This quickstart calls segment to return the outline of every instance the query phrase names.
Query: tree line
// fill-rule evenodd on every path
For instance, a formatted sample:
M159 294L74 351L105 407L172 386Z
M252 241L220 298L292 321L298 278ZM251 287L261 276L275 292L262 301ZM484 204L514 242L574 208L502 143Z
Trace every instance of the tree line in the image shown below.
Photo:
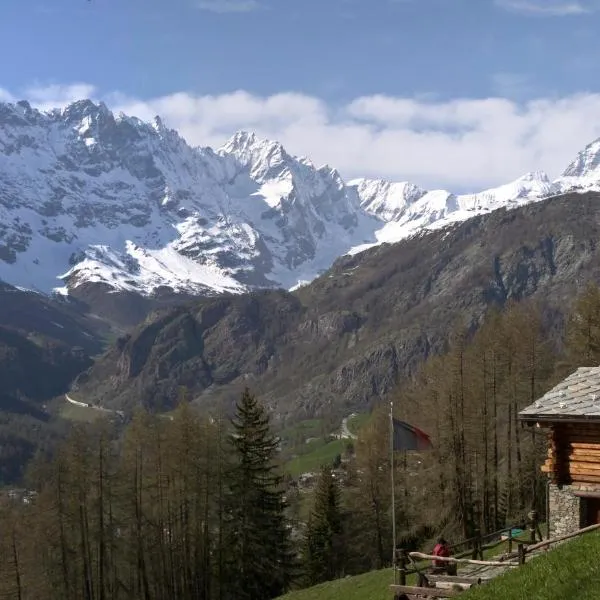
M163 418L139 411L121 438L108 424L76 428L51 461L34 464L30 478L39 495L28 505L4 502L0 510L0 598L60 598L65 600L242 598L254 600L276 597L289 587L295 562L281 476L277 462L278 441L271 431L265 410L247 390L238 403L235 417L227 427L224 420L204 418L184 403L171 417Z
M444 354L430 357L414 376L400 385L393 396L395 416L422 428L432 437L433 449L422 453L394 453L397 543L404 548L431 550L438 533L456 541L480 534L484 535L526 520L528 511L535 510L545 519L547 477L539 470L546 457L546 433L534 427L523 427L518 418L519 411L532 403L579 366L600 366L600 288L593 283L580 293L568 314L563 317L534 301L511 303L502 310L491 311L475 333L457 326ZM337 495L328 492L328 498L337 497L342 526L330 527L340 546L345 548L343 564L339 566L336 576L389 566L392 554L390 453L389 444L389 406L374 408L370 421L358 434L353 459L345 464L344 480ZM326 472L316 486L315 511L325 495L322 486L330 479ZM311 579L313 583L323 580L322 576ZM319 509L322 521L327 511Z
M237 404L232 420L199 414L185 400L171 416L152 415L138 410L123 434L107 422L76 428L50 459L40 458L29 467L28 482L38 495L28 504L0 499L0 597L10 599L160 600L169 598L217 600L269 600L288 590L388 565L391 557L391 497L388 407L376 407L355 442L352 455L322 468L312 494L301 493L283 477L278 441L265 408L247 389ZM475 333L458 327L443 355L431 357L413 377L401 384L393 397L397 416L422 428L432 436L433 450L422 453L395 453L397 542L404 547L427 547L440 531L457 539L498 529L523 517L529 509L545 510L545 480L538 468L544 459L545 437L534 428L522 428L517 413L576 367L600 364L600 289L591 285L580 295L566 320L564 335L556 335L553 315L526 301L489 314Z

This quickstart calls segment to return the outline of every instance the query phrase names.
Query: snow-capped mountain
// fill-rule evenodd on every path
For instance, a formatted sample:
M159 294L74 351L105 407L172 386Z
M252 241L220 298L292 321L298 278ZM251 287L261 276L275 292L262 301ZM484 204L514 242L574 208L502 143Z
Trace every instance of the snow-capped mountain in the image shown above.
M105 105L81 100L60 111L40 112L25 102L0 105L0 279L15 285L44 292L71 290L84 283L102 282L117 290L127 290L149 295L166 288L178 292L196 293L239 292L252 287L292 286L315 277L341 255L384 242L394 242L426 228L435 228L504 206L516 206L569 190L600 189L600 140L587 147L566 170L563 176L552 183L544 173L531 173L507 185L470 195L455 195L443 190L427 191L407 182L356 180L346 184L336 170L326 166L318 168L307 159L290 156L279 143L259 139L253 134L239 131L221 149L191 148L177 133L166 128L158 117L151 124L123 115L115 116Z
M527 174L508 184L474 194L456 195L444 190L425 191L408 182L396 183L368 180L357 180L350 182L356 189L362 201L361 205L364 210L381 218L386 223L374 233L376 239L375 243L359 245L351 249L349 253L357 253L379 243L394 243L424 229L436 229L503 207L512 208L562 192L559 183L550 181L547 175L541 171Z

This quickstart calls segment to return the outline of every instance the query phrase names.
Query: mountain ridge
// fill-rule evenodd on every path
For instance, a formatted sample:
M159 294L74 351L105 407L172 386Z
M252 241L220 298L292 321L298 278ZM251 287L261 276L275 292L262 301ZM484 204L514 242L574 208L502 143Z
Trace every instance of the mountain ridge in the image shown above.
M124 336L76 380L73 390L77 397L114 409L129 410L142 403L152 410L169 410L178 400L181 386L187 386L190 396L203 407L230 406L247 384L260 396L278 420L297 420L330 414L341 417L355 411L364 411L386 397L403 377L409 376L427 356L441 352L457 326L473 332L491 307L502 307L508 302L531 298L545 305L549 327L556 329L573 296L588 280L600 280L600 193L562 195L512 210L503 209L459 223L447 230L427 231L392 245L379 245L363 253L340 257L328 272L292 293L282 290L268 290L196 300L179 307L160 310Z
M337 170L328 166L316 167L309 159L292 157L279 142L259 139L253 132L238 131L220 149L191 148L177 132L166 127L159 116L149 123L121 114L115 116L105 104L84 100L43 113L25 102L0 104L0 280L44 293L77 294L79 290L100 285L113 292L153 297L166 294L209 295L279 287L292 289L314 279L342 255L358 253L377 244L397 242L423 230L443 227L503 207L518 206L573 190L583 192L600 188L600 141L590 143L565 170L563 175L552 182L544 172L529 173L511 183L475 194L456 195L444 190L425 190L412 183L362 179L345 182Z

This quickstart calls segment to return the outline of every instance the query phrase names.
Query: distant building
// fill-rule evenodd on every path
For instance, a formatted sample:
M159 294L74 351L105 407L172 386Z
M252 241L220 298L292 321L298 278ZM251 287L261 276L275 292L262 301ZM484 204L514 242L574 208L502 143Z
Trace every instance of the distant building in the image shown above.
M548 504L550 536L572 532L583 527L600 522L600 367L581 367L534 403L519 413L519 418L528 425L548 429L548 457L542 469L549 476Z
M30 504L34 499L37 494L35 491L21 488L9 488L11 489L0 490L0 496L12 502L22 503L26 504Z
M299 475L297 479L298 487L301 490L311 488L315 485L317 474L312 472L307 472Z

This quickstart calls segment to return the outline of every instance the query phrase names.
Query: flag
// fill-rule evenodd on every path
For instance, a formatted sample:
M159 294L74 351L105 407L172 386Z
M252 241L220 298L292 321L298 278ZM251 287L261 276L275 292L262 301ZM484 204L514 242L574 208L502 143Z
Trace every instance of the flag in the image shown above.
M432 444L428 435L420 429L405 422L392 418L393 428L393 451L424 451L432 448Z

